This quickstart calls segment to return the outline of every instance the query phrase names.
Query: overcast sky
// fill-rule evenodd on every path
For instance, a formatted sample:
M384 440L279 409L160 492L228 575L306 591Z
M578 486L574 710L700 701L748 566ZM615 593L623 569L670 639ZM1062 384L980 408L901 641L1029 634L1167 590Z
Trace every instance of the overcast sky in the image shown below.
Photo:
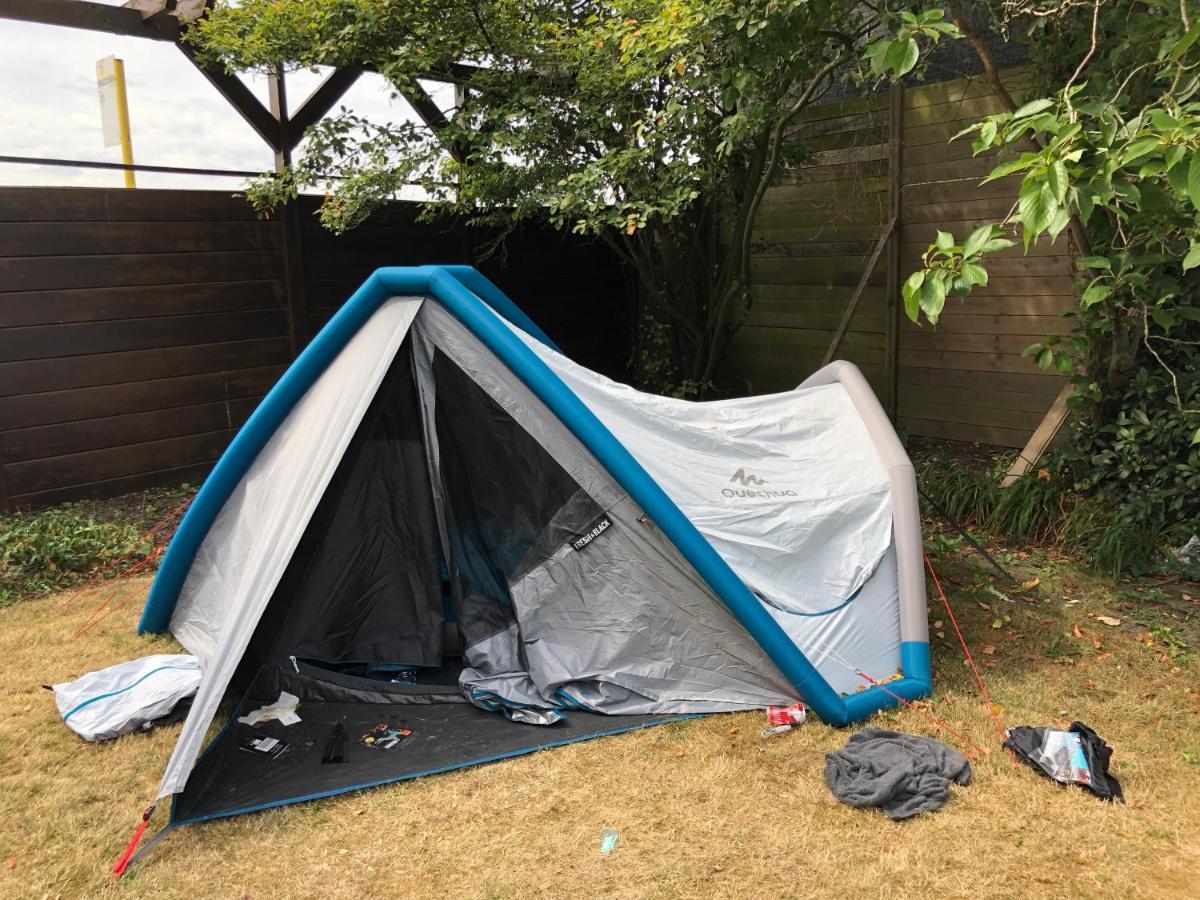
M120 147L104 148L94 63L105 56L115 55L125 62L135 163L257 171L271 169L273 156L263 141L171 43L4 20L0 21L0 154L120 162ZM122 172L2 163L0 167L0 185L123 186ZM391 100L385 83L376 75L363 75L340 102L357 112L384 121L413 116L403 99ZM138 187L235 189L245 184L243 179L138 172ZM323 74L304 71L287 75L289 106L295 110L321 80ZM268 96L263 78L245 78L252 90L266 105ZM444 109L451 88L434 94ZM117 6L122 0L103 0Z

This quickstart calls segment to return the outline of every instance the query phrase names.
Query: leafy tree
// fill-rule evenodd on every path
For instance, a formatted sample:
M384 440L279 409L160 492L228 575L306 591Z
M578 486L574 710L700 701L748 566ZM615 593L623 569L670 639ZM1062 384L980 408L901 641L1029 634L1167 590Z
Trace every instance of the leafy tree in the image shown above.
M848 0L759 0L736 4L721 0L504 0L243 0L239 5L218 4L191 34L205 55L241 70L276 66L363 65L378 70L399 93L413 95L423 74L453 77L458 83L457 107L438 131L408 123L371 123L344 111L311 130L307 151L283 178L260 180L249 193L260 209L283 202L307 184L328 187L320 218L334 231L352 227L406 183L419 183L432 198L431 212L450 212L503 232L533 217L608 242L636 275L641 301L634 369L644 386L685 396L709 390L749 297L751 230L765 192L787 163L804 155L803 143L788 133L805 108L869 48L871 31L894 15L887 5ZM937 11L895 19L905 43L876 62L905 72L917 62L916 37L934 41L951 28Z
M984 183L1008 176L1021 177L1011 210L1002 222L984 224L962 240L942 231L902 290L906 311L915 322L921 314L935 324L949 295L968 296L974 286L987 283L987 255L1020 239L1026 251L1039 240L1071 239L1080 258L1079 301L1069 336L1051 334L1025 351L1041 368L1056 367L1076 383L1075 467L1081 485L1111 499L1122 514L1150 529L1175 528L1185 539L1200 523L1200 6L1193 0L1142 0L1123 4L1096 0L986 0L968 11L1027 44L1032 61L1033 85L1029 100L1019 106L1004 86L984 42L967 21L961 2L951 3L952 17L980 54L985 73L1009 109L970 125L958 138L972 138L975 154L996 152L996 164ZM897 78L903 67L893 64L898 36L885 39L879 68Z

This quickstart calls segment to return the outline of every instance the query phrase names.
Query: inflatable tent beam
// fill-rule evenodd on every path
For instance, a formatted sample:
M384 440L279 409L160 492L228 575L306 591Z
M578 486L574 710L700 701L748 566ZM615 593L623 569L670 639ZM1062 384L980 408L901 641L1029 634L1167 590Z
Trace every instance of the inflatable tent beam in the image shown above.
M817 714L830 725L842 726L861 721L880 710L929 695L931 676L913 470L876 399L854 366L837 362L810 378L813 383L843 382L860 413L892 477L895 521L908 523L896 531L898 557L901 565L902 678L883 686L875 685L849 696L839 696L769 614L765 608L661 488L599 420L501 320L500 316L552 347L548 338L495 285L468 266L424 266L378 269L340 309L278 381L231 442L191 504L165 554L138 627L139 633L166 631L192 561L210 527L256 457L299 400L353 336L385 301L394 296L432 296L511 369L586 447L670 539Z

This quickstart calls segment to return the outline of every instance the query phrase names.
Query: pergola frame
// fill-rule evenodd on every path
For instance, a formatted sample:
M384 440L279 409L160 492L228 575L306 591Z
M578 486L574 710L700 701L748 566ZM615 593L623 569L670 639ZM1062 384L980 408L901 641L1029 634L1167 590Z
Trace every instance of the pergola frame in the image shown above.
M281 66L269 75L269 106L264 106L242 80L220 67L202 61L189 44L180 41L189 23L205 13L213 0L128 0L122 7L81 0L0 0L0 18L172 43L193 64L273 151L275 172L282 172L307 129L324 117L367 69L360 67L335 68L294 112L288 109L285 78ZM288 203L280 216L285 287L289 309L290 340L293 357L298 354L308 339L307 308L304 295L303 263L299 209L296 203ZM415 84L402 95L425 125L437 133L447 124L446 115L423 88ZM448 63L442 71L427 74L427 80L462 85L476 68L462 63ZM446 150L457 159L461 150L449 145Z

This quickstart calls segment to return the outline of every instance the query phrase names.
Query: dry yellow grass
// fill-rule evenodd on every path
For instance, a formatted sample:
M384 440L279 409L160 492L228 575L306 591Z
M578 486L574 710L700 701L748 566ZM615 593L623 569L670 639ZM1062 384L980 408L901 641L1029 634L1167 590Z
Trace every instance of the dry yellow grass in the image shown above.
M836 803L822 781L823 753L843 744L849 733L813 722L787 735L763 741L761 713L710 717L580 744L452 774L178 830L115 887L112 896L203 897L857 896L918 897L1200 896L1200 767L1187 761L1200 749L1200 699L1195 661L1172 659L1123 631L1087 619L1088 604L1103 601L1103 588L1074 585L1073 592L1093 598L1070 608L1041 600L1001 605L1011 620L993 630L992 614L961 588L952 588L966 631L977 647L994 645L985 674L1009 724L1048 724L1065 715L1091 723L1113 746L1129 804L1109 806L1076 789L1062 789L998 752L977 762L974 780L941 811L902 824ZM133 637L137 603L78 640L68 637L85 613L62 613L54 598L0 610L0 854L0 895L85 897L103 891L111 865L156 786L179 726L96 746L81 744L58 721L50 694L39 685L170 646L170 640ZM996 741L955 645L935 641L936 710L983 744ZM881 717L890 726L916 733L937 734L923 717L905 710ZM1079 658L1046 655L1054 635L1077 649L1101 642ZM599 853L601 830L618 827L620 844L608 858ZM958 580L982 582L959 563ZM146 582L138 579L125 588L144 593Z

